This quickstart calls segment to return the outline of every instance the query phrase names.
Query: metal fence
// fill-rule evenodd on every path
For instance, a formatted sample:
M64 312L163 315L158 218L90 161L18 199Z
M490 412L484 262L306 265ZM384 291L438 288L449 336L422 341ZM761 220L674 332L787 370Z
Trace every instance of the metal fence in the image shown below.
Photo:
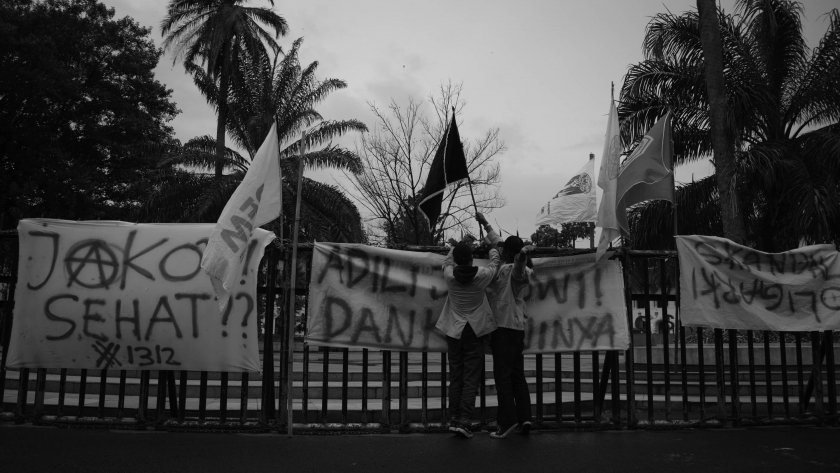
M0 420L41 424L175 430L285 430L290 420L297 433L412 431L442 431L447 418L447 366L445 354L316 347L296 342L292 361L287 354L288 331L304 328L311 247L303 245L298 288L288 287L288 257L278 248L270 246L261 265L258 287L260 324L263 332L262 373L88 370L9 370L4 367L11 334L17 255L16 234L0 235L0 287L6 287L0 302L2 349ZM689 329L681 325L673 310L679 306L676 252L630 251L622 254L628 322L633 331L630 350L526 355L526 369L537 428L579 430L633 428L723 427L761 423L798 423L835 424L837 420L834 332L792 333ZM495 386L491 369L485 369L477 402L477 428L492 426L496 413ZM294 295L300 308L294 327L279 309ZM286 401L293 397L293 419L287 419ZM289 375L293 380L291 393L286 386ZM493 360L486 355L487 368Z

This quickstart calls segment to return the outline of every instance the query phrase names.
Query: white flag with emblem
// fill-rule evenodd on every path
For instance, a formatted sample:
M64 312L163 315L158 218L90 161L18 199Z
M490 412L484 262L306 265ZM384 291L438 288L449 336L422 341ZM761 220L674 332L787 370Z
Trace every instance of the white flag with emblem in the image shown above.
M560 191L556 193L546 205L541 208L536 220L536 225L557 225L572 222L594 222L596 218L596 196L594 184L594 159L590 159L565 185Z
M249 251L248 243L255 228L270 222L280 216L282 205L282 183L279 162L279 147L275 123L255 156L245 176L227 203L212 233L202 258L201 266L210 277L215 291L220 310L223 311L237 282L243 279L241 273L242 263L246 258Z

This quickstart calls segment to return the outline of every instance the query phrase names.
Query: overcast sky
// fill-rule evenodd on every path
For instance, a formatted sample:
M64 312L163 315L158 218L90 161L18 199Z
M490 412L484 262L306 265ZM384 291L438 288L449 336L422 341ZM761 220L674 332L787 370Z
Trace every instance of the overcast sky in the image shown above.
M303 64L319 60L318 77L344 79L349 87L332 94L318 109L326 119L359 119L371 128L376 125L367 103L385 106L393 99L404 105L409 96L424 100L445 81L462 82L465 105L460 130L462 139L477 139L490 128L497 127L508 151L501 157L502 191L509 204L491 214L490 221L497 221L503 229L529 236L535 229L535 217L540 207L585 163L591 151L599 161L609 106L611 80L619 88L629 64L642 60L641 43L649 18L661 12L679 13L696 8L695 0L643 0L529 1L459 0L455 1L351 0L277 1L273 7L288 22L290 33L280 41L286 47L296 38L305 37L300 53ZM182 113L172 122L178 139L185 141L198 135L215 135L215 113L206 103L180 64L173 65L172 56L166 53L156 70L156 78L174 91L173 97ZM114 7L118 17L131 16L144 26L151 26L154 43L161 45L159 24L165 15L168 0L103 0L106 5ZM815 47L829 25L823 14L838 6L836 0L805 0L805 32L809 46ZM677 168L678 183L709 175L712 167L706 162ZM341 176L338 172L319 172L309 176L334 185ZM733 0L723 0L724 10L733 11ZM254 0L253 5L268 5L267 1Z

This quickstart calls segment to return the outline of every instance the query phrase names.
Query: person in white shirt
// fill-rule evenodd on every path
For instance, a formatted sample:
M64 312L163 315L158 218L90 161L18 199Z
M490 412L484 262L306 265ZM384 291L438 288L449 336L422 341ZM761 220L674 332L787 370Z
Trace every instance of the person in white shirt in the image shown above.
M473 266L473 247L468 243L462 242L453 246L443 263L443 272L448 291L447 298L436 326L440 330L445 334L448 347L450 424L448 429L468 438L472 437L471 419L484 365L484 343L488 335L497 327L485 291L495 277L500 259L498 251L494 249L490 251L490 261L486 268Z
M527 316L523 296L534 271L528 267L528 253L532 247L526 247L518 236L510 236L503 243L501 258L503 262L489 288L490 295L489 299L497 327L491 338L494 377L498 399L497 432L491 433L492 438L504 438L517 429L522 434L529 434L532 424L530 395L524 372L524 340L525 320ZM487 232L487 239L494 247L503 241L479 212L475 217Z

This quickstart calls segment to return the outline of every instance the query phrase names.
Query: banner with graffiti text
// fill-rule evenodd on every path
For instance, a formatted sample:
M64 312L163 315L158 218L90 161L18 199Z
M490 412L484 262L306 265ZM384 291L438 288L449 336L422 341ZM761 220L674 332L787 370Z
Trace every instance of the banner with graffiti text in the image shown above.
M316 244L313 257L306 342L310 344L343 347L361 347L405 351L446 352L446 338L435 326L448 293L442 274L443 255L385 249L353 244ZM592 253L578 256L534 259L534 276L526 296L528 317L525 337L526 353L626 349L629 345L622 275L618 262L606 260L596 263ZM478 266L486 265L486 261L475 261Z
M229 306L221 314L209 278L199 265L214 224L136 224L112 221L75 222L58 220L36 219L21 221L18 227L20 249L12 331L7 363L9 368L76 368L122 370L260 371L257 335L257 270L265 248L274 238L273 233L259 229L254 232L245 255L242 274Z
M810 246L782 253L766 253L742 246L722 237L696 236L677 236L680 267L681 315L684 325L729 329L782 331L816 331L840 329L840 255L834 245L827 244Z

